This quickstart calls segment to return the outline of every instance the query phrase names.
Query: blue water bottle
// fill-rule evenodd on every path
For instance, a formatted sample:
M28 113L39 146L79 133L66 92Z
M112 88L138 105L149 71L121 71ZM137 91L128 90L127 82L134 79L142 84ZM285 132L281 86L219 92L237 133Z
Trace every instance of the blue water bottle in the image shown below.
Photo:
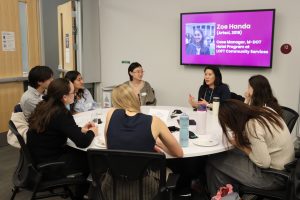
M183 147L188 147L189 141L189 116L187 114L183 113L180 117L180 136L179 134L180 145Z

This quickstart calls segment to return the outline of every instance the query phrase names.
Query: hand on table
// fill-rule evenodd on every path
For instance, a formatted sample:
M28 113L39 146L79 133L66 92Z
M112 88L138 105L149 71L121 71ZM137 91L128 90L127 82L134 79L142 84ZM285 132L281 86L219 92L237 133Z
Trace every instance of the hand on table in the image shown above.
M199 100L197 104L199 105L203 105L208 106L209 103L204 99L202 97L200 101Z
M86 133L90 130L92 130L94 133L96 137L98 134L98 127L94 124L96 123L90 122L89 122L83 126L81 130L83 133Z

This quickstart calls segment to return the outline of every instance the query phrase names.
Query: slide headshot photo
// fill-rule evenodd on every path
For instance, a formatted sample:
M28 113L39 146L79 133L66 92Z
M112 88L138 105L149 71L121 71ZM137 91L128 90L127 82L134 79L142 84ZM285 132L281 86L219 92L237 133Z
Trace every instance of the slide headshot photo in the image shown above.
M187 24L186 25L186 54L189 55L215 55L215 42L214 38L215 34L215 23L189 23Z

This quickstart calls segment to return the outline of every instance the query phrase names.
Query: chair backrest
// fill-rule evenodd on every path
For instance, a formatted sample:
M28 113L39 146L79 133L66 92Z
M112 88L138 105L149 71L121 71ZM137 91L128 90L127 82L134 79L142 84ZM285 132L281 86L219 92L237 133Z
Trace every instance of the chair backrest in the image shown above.
M33 186L34 185L34 181L38 179L40 175L36 169L28 149L23 138L18 131L14 123L10 120L8 125L13 134L17 137L18 142L19 142L21 147L20 150L20 154L19 161L17 167L13 176L13 181L15 186L21 187L25 187L29 188Z
M290 200L300 200L300 160L298 157L298 160L297 160L295 168L293 173L294 173L291 182L292 180L292 185L291 189Z
M289 129L290 133L291 133L296 123L299 116L299 114L297 112L290 108L283 106L281 106L281 107L283 114L283 118L285 122Z
M151 193L159 193L166 183L166 174L165 155L161 153L118 150L96 149L88 149L88 156L89 164L94 184L95 184L102 199L110 198L108 199L149 199L145 196L154 195ZM155 178L156 183L151 181L152 174ZM109 180L109 187L106 187L107 180Z

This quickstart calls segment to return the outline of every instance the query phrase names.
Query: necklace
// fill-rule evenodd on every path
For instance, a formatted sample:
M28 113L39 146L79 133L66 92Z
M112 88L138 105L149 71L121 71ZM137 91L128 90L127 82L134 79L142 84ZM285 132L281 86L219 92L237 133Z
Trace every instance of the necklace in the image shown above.
M212 89L208 103L210 103L212 98L212 96L214 89ZM206 95L208 88L207 88L204 95L204 99L206 100Z

